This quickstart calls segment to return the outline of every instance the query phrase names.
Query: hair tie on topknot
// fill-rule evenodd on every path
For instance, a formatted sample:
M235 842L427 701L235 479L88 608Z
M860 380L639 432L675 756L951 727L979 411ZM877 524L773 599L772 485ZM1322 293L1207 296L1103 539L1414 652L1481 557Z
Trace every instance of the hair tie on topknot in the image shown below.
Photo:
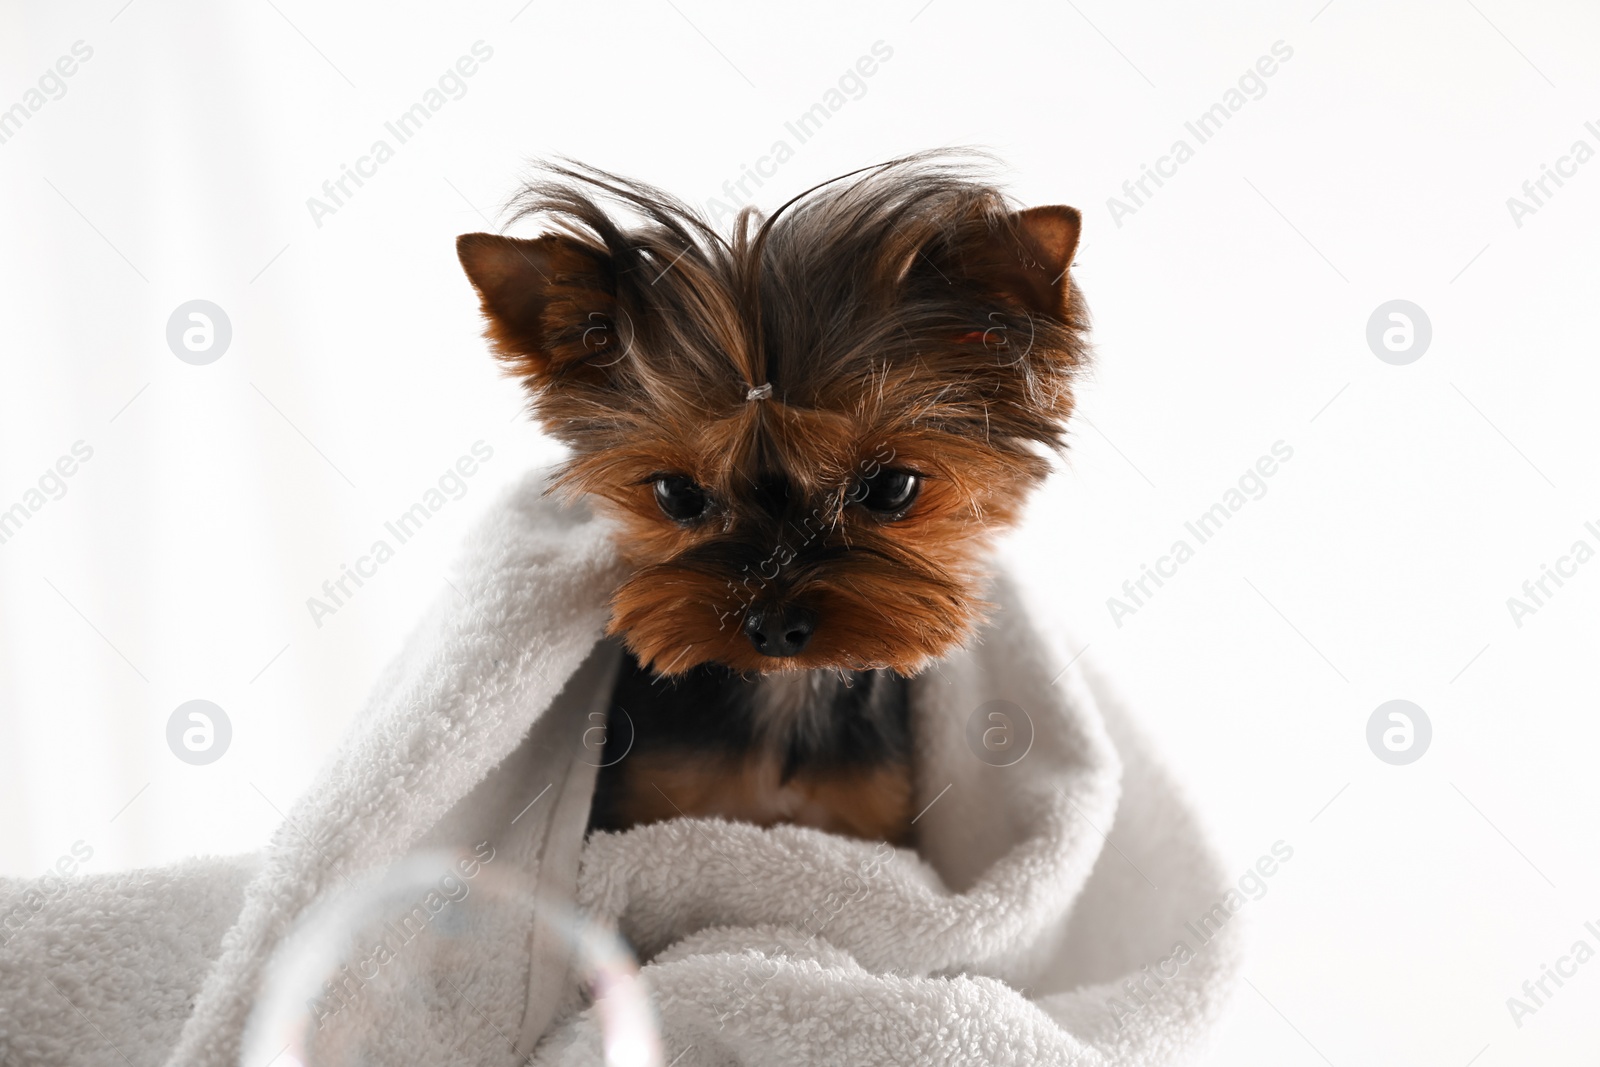
M754 386L749 389L746 396L746 401L756 401L768 399L773 395L773 387L770 382L758 386Z

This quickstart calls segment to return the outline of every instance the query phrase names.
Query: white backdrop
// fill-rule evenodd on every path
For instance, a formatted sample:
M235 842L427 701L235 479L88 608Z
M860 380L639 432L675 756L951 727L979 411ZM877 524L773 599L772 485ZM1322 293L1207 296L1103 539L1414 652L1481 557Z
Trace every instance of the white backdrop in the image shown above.
M1575 1064L1600 1043L1600 964L1570 958L1575 941L1600 949L1595 649L1600 563L1572 557L1575 541L1600 549L1595 433L1594 236L1600 223L1600 13L1588 5L1475 0L1036 6L943 0L777 7L653 0L601 10L540 0L457 5L98 2L3 7L0 288L0 510L21 506L0 544L0 873L34 875L76 849L86 872L261 844L344 729L377 671L444 579L461 533L502 487L555 452L519 415L520 393L492 367L451 239L493 223L529 157L561 153L647 179L703 203L786 140L794 154L748 193L765 207L831 175L917 148L974 143L998 152L1022 201L1076 203L1087 216L1078 273L1095 315L1098 365L1084 389L1071 457L1007 548L1032 585L1076 619L1077 643L1129 692L1241 873L1280 839L1295 851L1250 911L1256 952L1219 1064ZM305 605L480 440L493 456L336 613L314 621ZM1368 748L1367 719L1389 699L1415 701L1431 722L1432 744L1415 763L1390 766ZM224 708L233 736L221 760L193 767L167 747L168 716L193 698ZM168 317L197 298L224 310L232 339L214 363L192 366L168 347ZM1405 366L1379 360L1366 335L1374 310L1400 298L1426 314L1432 342ZM1133 601L1122 591L1182 539L1195 553ZM1279 441L1293 456L1237 498L1227 493ZM1215 503L1243 503L1204 545L1184 528ZM385 128L418 102L437 106L405 144ZM786 126L820 102L830 117L803 145ZM1556 965L1572 973L1532 1002L1521 987Z

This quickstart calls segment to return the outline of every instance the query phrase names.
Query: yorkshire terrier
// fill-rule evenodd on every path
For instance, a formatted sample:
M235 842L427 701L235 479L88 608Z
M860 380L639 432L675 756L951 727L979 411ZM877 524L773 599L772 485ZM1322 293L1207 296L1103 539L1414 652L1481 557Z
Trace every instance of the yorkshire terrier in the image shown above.
M913 814L908 679L972 637L988 607L983 601L992 536L1012 523L1064 444L1074 376L1087 359L1087 311L1069 271L1080 234L1080 213L1062 205L1019 210L960 156L924 154L853 172L809 190L765 216L747 207L725 237L689 205L651 186L579 164L551 166L513 201L514 219L538 218L547 232L531 240L476 232L457 239L459 259L480 296L494 353L530 392L533 417L571 450L551 486L615 519L616 548L630 571L612 597L609 631L626 645L589 827L613 830L683 815L718 816L760 824L793 823L868 839L909 842Z

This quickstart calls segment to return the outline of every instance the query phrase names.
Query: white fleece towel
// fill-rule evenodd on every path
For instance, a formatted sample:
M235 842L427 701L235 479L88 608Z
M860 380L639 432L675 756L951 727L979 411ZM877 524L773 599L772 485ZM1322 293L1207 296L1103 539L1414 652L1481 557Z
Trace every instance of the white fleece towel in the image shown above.
M587 958L572 931L615 925L645 961L639 978L659 1021L661 1064L1172 1064L1196 1061L1214 1034L1239 968L1240 921L1229 921L1229 886L1194 816L1117 704L1081 674L1003 575L990 598L998 609L977 640L912 681L917 819L915 852L801 829L685 819L582 838L596 773L592 731L603 721L620 651L602 636L609 594L622 575L602 520L543 498L543 477L531 476L492 512L471 540L458 578L386 673L344 744L259 857L83 878L61 886L0 882L0 1064L188 1065L349 1064L603 1064L602 1023L622 1002L616 991L591 1004L581 985ZM1008 767L980 757L993 706L1031 743Z

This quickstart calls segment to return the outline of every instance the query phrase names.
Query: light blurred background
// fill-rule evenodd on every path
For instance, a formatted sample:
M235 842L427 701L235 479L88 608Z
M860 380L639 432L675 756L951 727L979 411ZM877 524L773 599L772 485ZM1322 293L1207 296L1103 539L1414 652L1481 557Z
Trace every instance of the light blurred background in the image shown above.
M1034 590L1075 621L1075 645L1128 693L1240 873L1281 838L1295 853L1251 911L1256 953L1218 1064L1502 1064L1590 1062L1600 1039L1600 961L1585 965L1518 1027L1505 1003L1600 922L1597 646L1600 560L1587 563L1520 621L1506 603L1581 540L1600 549L1595 403L1600 160L1569 161L1533 202L1522 189L1583 143L1600 151L1600 13L1592 5L1475 0L1185 4L895 2L766 6L663 0L597 7L532 0L457 5L108 1L0 6L0 198L0 510L24 507L0 546L0 874L38 874L82 841L95 871L259 847L340 737L380 668L445 579L462 533L507 484L557 452L520 415L520 392L492 366L451 239L496 224L530 157L564 154L649 180L702 204L785 139L795 152L751 198L769 208L820 179L911 150L962 143L992 148L1022 202L1078 204L1087 217L1077 273L1095 314L1098 364L1086 385L1070 458L1006 550ZM314 621L306 605L479 440L494 450L465 488L333 615ZM1135 613L1114 621L1107 605L1280 440L1294 456ZM1367 719L1389 699L1413 700L1431 720L1432 745L1414 764L1391 766L1367 747ZM190 766L167 747L168 717L195 698L224 708L233 736L222 759ZM1407 366L1381 362L1367 342L1368 317L1395 298L1414 302L1431 321L1431 345ZM233 334L220 359L192 366L168 347L168 317L192 299L220 306ZM385 129L478 46L476 65L404 145ZM382 138L395 151L329 215L306 206ZM1205 144L1186 129L1277 47L1277 60ZM1137 204L1122 190L1182 138L1194 154ZM784 127L817 104L838 106L804 145ZM93 455L58 482L46 474L76 447ZM877 49L872 76L840 80Z

